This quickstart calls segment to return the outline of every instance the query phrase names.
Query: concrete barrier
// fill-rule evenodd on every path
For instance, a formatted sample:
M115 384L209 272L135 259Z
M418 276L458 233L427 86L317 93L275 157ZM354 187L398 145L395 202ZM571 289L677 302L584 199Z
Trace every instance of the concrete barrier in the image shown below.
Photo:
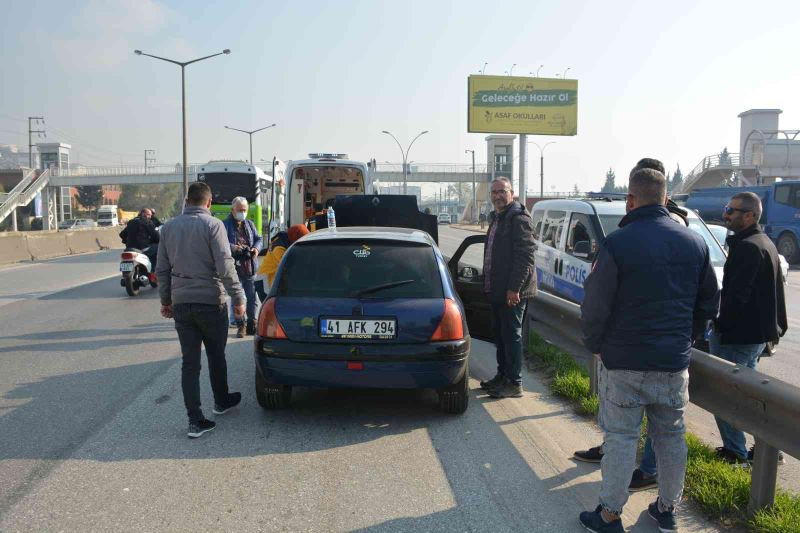
M118 233L123 230L119 227L111 227L113 228L108 228L93 230L96 236L101 249L123 249L124 247Z
M98 232L91 230L76 230L64 233L69 250L71 254L83 253L97 251L101 250L98 240Z
M26 238L25 234L19 233L10 233L0 236L0 265L8 264L23 261L30 261L32 257L28 250Z
M36 232L36 235L30 234L26 236L28 249L33 260L41 260L70 255L70 249L67 243L66 234L57 232Z

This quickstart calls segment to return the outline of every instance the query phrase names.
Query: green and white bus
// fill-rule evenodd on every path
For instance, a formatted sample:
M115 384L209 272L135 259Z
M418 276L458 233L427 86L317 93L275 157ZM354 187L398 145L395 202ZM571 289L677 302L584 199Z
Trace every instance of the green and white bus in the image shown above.
M223 220L229 215L233 199L240 196L246 198L249 204L247 218L253 222L262 236L273 234L284 226L284 194L285 184L283 163L276 161L275 168L276 179L257 166L241 161L212 161L198 167L197 180L207 183L213 192L211 211L214 216ZM271 232L266 229L271 226Z

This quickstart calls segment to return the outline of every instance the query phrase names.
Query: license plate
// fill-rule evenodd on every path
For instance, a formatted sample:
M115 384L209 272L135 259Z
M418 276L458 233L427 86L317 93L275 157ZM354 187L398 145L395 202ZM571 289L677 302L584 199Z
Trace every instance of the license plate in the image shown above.
M123 272L130 272L134 270L134 264L131 262L124 262L120 264L120 271Z
M320 337L325 338L360 339L392 339L396 337L396 320L384 318L361 318L357 319L347 318L326 318L324 317L320 319Z

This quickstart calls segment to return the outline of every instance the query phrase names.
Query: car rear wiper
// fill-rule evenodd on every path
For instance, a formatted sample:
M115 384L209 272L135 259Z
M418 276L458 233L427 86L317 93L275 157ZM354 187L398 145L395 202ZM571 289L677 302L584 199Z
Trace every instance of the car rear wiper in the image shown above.
M357 291L352 296L358 298L364 295L404 285L416 282L416 280L411 279L409 280L405 280L392 282L378 285L362 289Z

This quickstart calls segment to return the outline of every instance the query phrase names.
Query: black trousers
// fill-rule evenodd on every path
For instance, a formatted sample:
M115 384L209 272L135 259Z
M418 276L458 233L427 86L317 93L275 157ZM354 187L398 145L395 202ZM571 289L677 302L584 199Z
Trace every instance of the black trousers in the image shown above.
M199 376L201 368L201 346L205 346L209 369L209 375L215 403L224 405L229 399L225 353L228 336L228 313L226 304L215 305L190 303L173 305L173 313L182 353L182 388L185 405L190 422L195 422L204 418L201 408Z

